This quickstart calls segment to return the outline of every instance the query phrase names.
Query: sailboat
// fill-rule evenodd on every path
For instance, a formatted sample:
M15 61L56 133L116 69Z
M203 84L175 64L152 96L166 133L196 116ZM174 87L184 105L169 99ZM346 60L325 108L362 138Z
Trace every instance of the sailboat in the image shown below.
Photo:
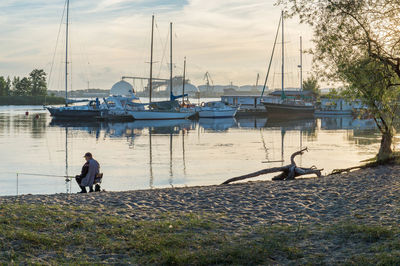
M45 107L50 113L52 117L61 118L94 118L99 117L101 112L100 107L100 103L98 99L91 101L89 101L87 105L81 106L68 106L69 101L68 98L68 63L69 31L69 5L70 1L66 0L66 26L65 30L66 34L65 57L65 107Z
M173 69L172 60L172 23L170 23L170 101L152 102L151 95L152 97L152 77L153 55L153 45L154 23L154 14L152 17L151 45L150 67L149 90L149 104L146 109L128 111L130 115L131 114L135 120L158 120L181 119L185 119L195 115L196 111L191 109L185 108L181 108L180 103L175 99L180 97L178 96L174 96L172 92L173 84L172 73ZM184 95L181 96L184 97Z
M285 92L284 86L285 78L284 74L285 70L284 57L285 59L284 46L284 15L282 10L280 21L276 35L270 62L269 67L264 85L263 91L261 95L263 105L264 105L267 111L267 117L276 116L304 117L313 116L316 109L313 104L302 100L290 100L286 97ZM282 62L281 85L281 98L277 100L275 99L263 99L263 95L268 77L269 72L277 40L280 25L282 28ZM300 53L302 56L302 49L300 49ZM302 83L300 87L302 88Z

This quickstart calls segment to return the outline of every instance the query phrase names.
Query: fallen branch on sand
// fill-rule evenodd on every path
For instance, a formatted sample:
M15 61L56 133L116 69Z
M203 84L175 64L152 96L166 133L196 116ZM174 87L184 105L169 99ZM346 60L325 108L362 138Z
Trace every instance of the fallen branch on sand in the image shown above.
M362 166L358 166L342 169L335 169L328 175L334 175L344 173L348 173L352 171L352 170L361 169L367 168L369 166L363 165Z
M258 176L266 174L278 172L283 172L271 179L274 180L292 180L301 175L314 174L321 178L321 171L324 169L317 169L314 165L310 168L302 168L297 166L294 160L297 155L301 155L309 149L305 148L292 154L290 159L292 164L286 166L269 168L241 176L229 179L222 183L222 185L231 183L232 182L238 181Z

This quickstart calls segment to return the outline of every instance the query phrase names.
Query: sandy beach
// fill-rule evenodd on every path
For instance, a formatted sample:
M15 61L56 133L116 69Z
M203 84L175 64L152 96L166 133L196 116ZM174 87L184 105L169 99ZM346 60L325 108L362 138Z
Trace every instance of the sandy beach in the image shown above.
M339 220L355 218L361 222L385 224L400 222L400 166L381 166L374 168L356 171L351 173L320 178L302 179L292 181L274 182L269 181L257 182L249 182L219 186L190 187L117 192L107 192L80 194L28 195L0 197L0 203L22 203L57 204L88 207L93 209L97 212L110 212L134 219L140 219L150 220L155 217L157 213L176 212L210 213L223 215L219 221L225 224L227 229L236 229L243 226L252 226L268 224L282 224L287 225L294 224L331 223Z
M227 185L160 189L119 192L103 192L82 194L28 195L0 197L0 263L49 264L111 263L116 264L198 265L265 264L277 265L298 264L370 264L397 265L400 261L399 223L400 219L400 166L381 166L340 175L290 181L260 181Z

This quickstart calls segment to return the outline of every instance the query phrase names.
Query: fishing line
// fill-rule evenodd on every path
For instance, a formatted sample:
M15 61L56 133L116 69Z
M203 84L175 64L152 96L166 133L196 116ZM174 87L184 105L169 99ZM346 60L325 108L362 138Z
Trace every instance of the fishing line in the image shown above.
M73 176L69 176L65 175L61 176L62 175L45 174L35 173L22 173L19 172L15 174L21 175L36 176L52 177L59 177L66 178L71 179L69 178L74 178Z
M9 174L13 174L17 175L17 177L22 175L29 176L33 176L50 177L54 177L65 178L66 183L67 182L69 182L74 178L75 178L74 176L60 175L47 174L35 173L31 173L13 172L5 172Z

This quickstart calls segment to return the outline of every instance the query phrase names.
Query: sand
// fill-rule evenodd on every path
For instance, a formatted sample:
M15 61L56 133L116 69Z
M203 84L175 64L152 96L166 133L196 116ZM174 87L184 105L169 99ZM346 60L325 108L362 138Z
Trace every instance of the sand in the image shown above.
M277 181L249 182L227 185L144 190L120 192L102 192L83 194L25 195L0 197L0 204L19 202L23 203L56 204L91 207L97 210L110 212L134 219L145 220L157 219L159 213L174 212L172 213L186 212L218 214L212 216L225 226L226 230L234 230L251 226L274 224L305 224L332 223L339 220L347 219L355 219L366 223L391 224L400 222L400 178L399 174L400 166L381 166L375 168L365 169L346 174L318 178L302 179L291 181Z

